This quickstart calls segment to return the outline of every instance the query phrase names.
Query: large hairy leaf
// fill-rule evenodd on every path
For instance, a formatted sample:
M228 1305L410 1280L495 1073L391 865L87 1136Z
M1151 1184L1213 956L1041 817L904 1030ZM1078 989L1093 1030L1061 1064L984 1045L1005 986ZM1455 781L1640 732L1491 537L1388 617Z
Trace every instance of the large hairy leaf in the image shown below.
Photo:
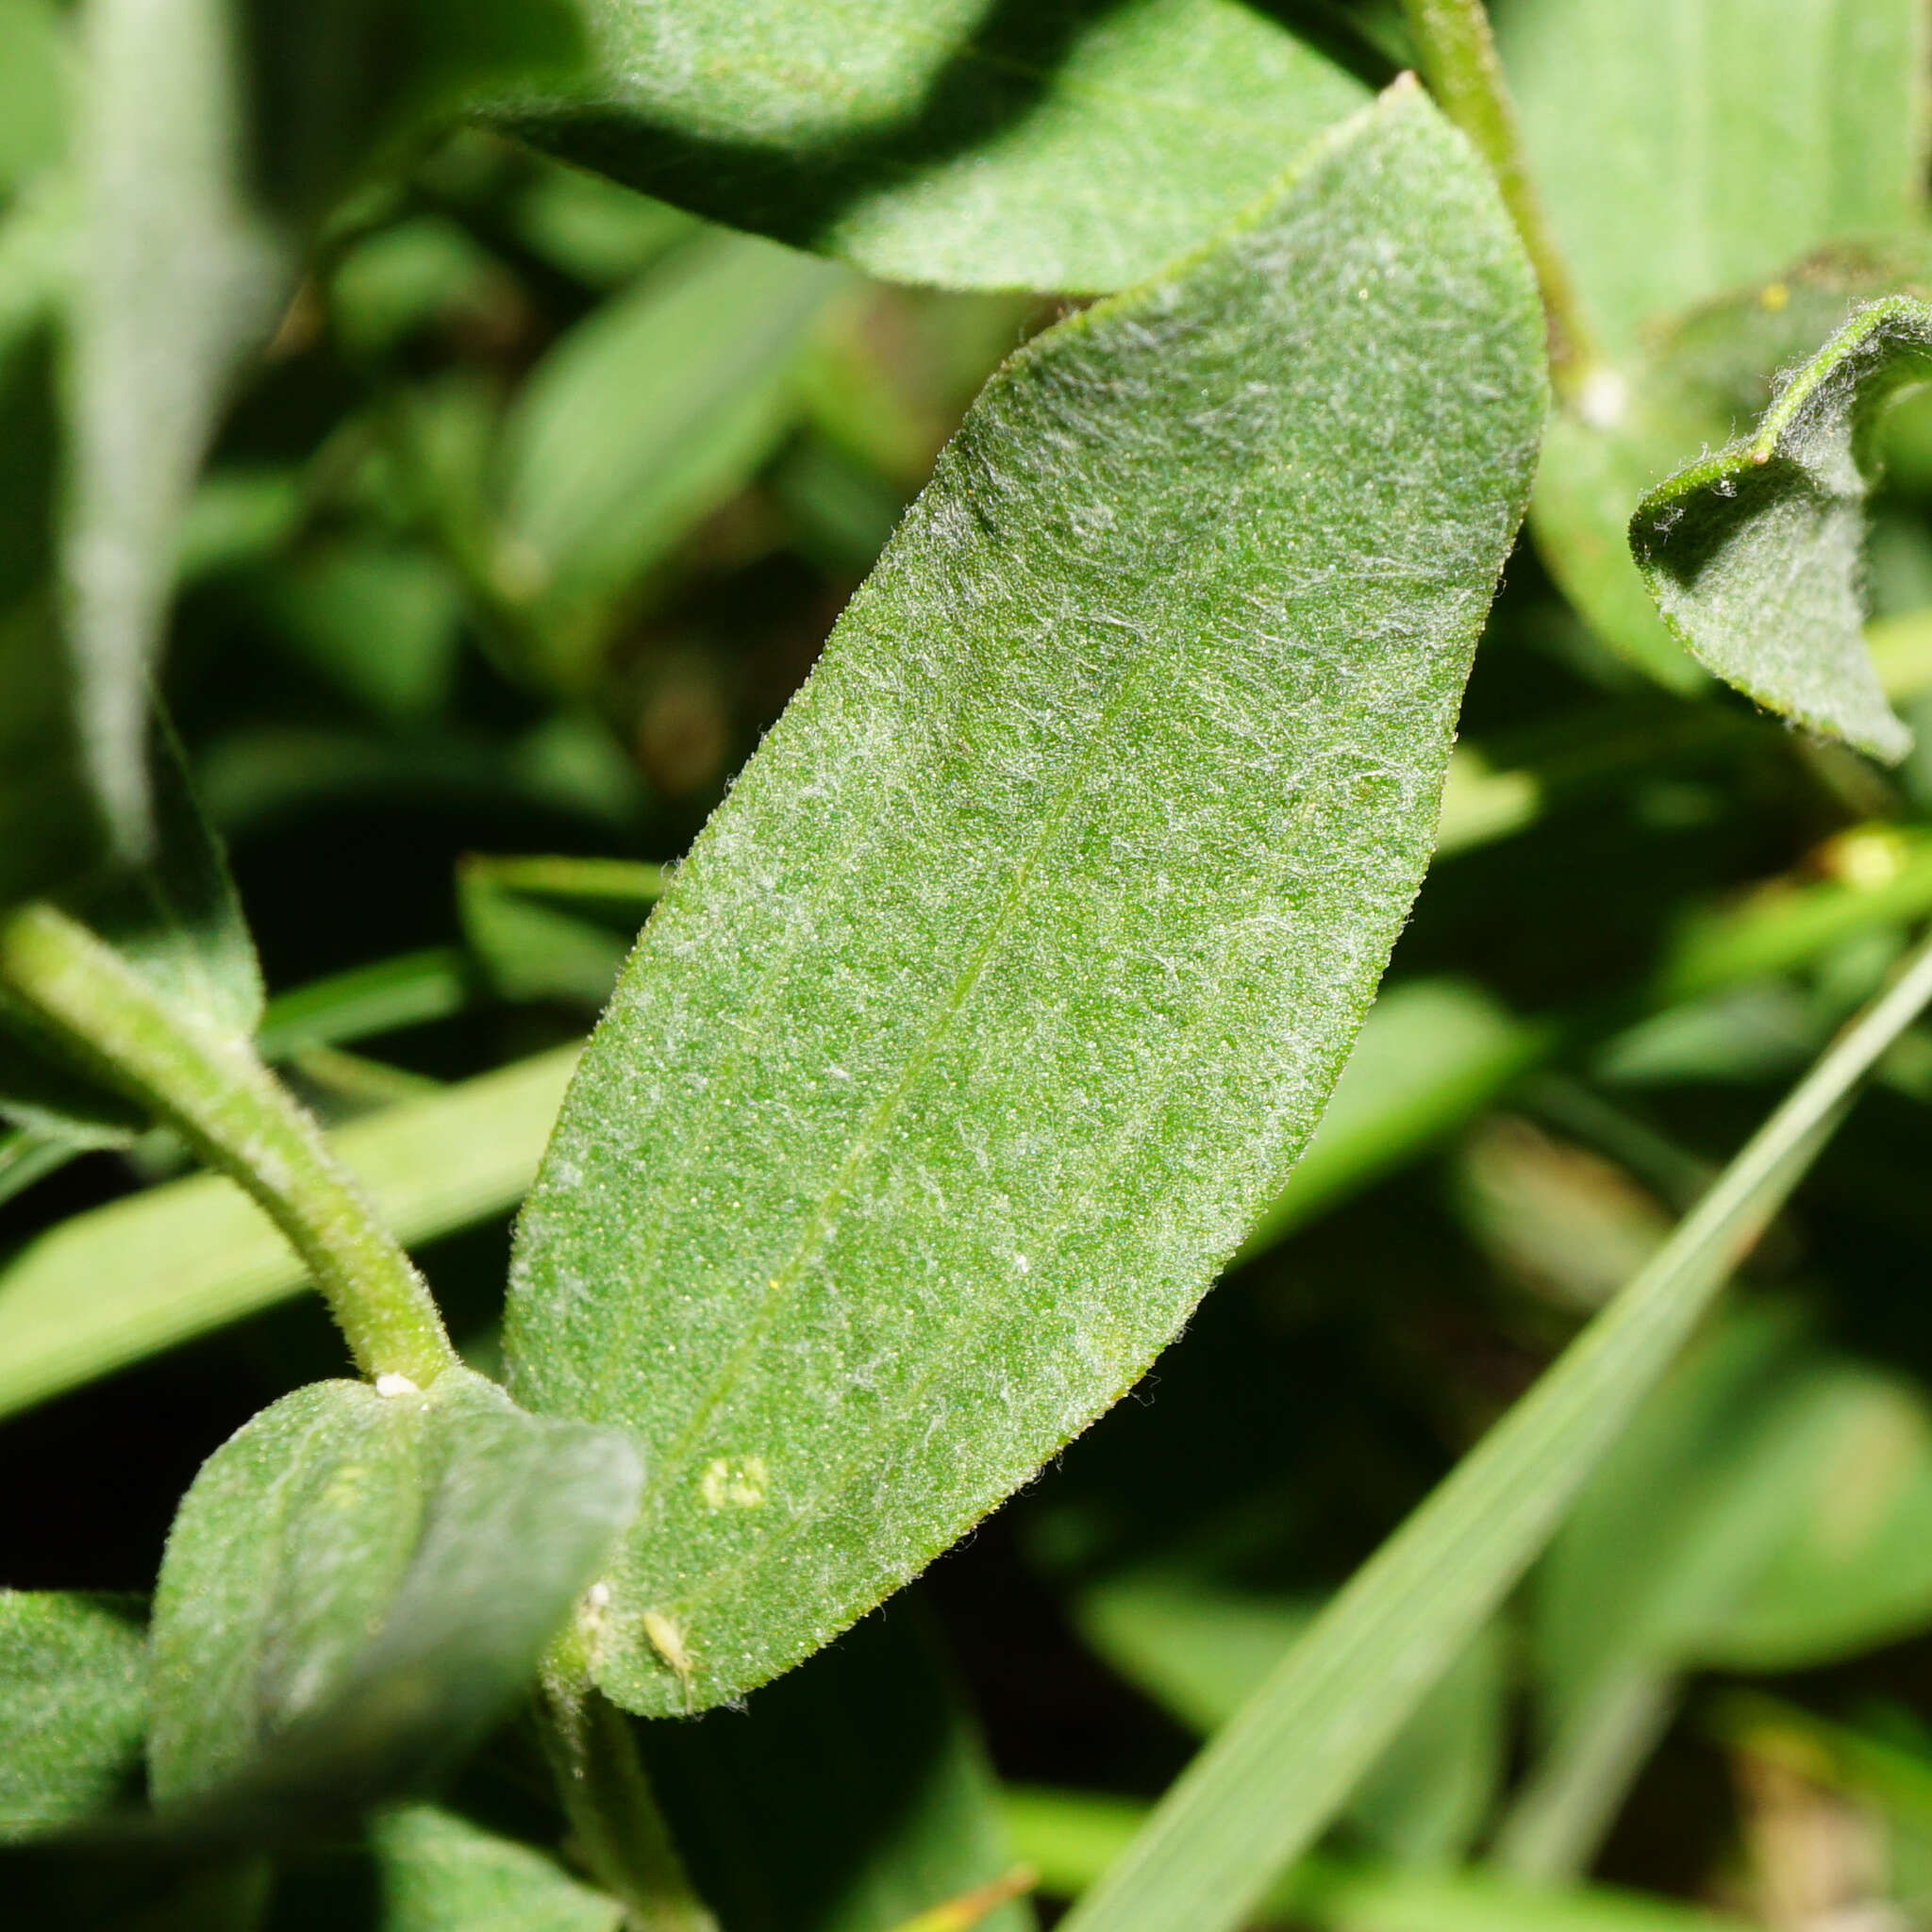
M150 1786L163 1805L206 1798L220 1827L267 1833L313 1828L317 1812L394 1794L448 1762L526 1685L541 1649L596 1572L637 1491L636 1458L617 1435L521 1414L494 1386L462 1370L447 1370L427 1392L329 1381L295 1391L252 1421L203 1466L171 1530L155 1606Z
M1682 310L1839 237L1884 233L1907 225L1924 207L1923 171L1931 97L1924 83L1928 54L1926 0L1499 0L1494 9L1500 48L1515 92L1533 174L1589 309L1615 354L1632 346L1642 323Z
M1388 67L1325 6L1296 0L1259 11L1233 0L768 0L750 13L735 0L581 0L593 54L589 76L574 89L529 92L494 109L495 118L542 145L728 224L841 257L885 277L958 287L1101 291L1127 285L1206 236L1260 193L1308 139L1358 107Z
M1461 685L1520 509L1543 409L1540 323L1525 266L1484 170L1417 90L1405 86L1327 142L1269 203L1174 272L1038 337L990 385L795 701L673 880L575 1082L518 1236L508 1341L514 1385L532 1407L629 1426L650 1471L642 1512L613 1570L597 1672L613 1698L647 1714L724 1701L798 1660L922 1567L1141 1374L1278 1187L1321 1112L1426 862Z
M1899 387L1932 375L1932 305L1899 294L1861 308L1781 390L1756 432L1681 470L1645 495L1631 520L1631 542L1646 582L1672 630L1710 669L1761 703L1814 730L1831 733L1891 763L1910 750L1910 735L1888 706L1863 640L1861 577L1866 502L1874 465L1873 425Z

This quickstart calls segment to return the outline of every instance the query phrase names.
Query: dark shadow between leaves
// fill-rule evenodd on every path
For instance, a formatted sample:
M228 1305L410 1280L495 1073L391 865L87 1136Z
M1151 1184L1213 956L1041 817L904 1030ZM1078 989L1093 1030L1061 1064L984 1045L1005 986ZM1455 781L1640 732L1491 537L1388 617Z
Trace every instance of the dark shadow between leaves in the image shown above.
M1021 125L1041 105L1078 43L1125 6L1127 0L991 0L975 27L938 67L922 98L904 114L847 125L816 144L732 140L696 135L641 103L568 102L487 117L532 143L710 217L808 249L823 242L853 205L891 180L907 180L990 143ZM1342 13L1323 0L1270 0L1259 9L1344 70L1376 88L1392 78L1392 66Z

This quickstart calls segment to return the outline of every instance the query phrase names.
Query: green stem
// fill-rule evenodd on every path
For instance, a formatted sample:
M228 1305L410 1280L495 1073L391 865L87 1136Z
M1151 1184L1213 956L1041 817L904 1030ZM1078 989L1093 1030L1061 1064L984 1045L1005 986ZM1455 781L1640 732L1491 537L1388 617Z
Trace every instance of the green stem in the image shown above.
M324 1141L315 1124L261 1064L246 1042L214 1034L165 1003L120 954L51 903L36 902L18 908L0 923L0 987L66 1046L182 1133L202 1158L244 1188L296 1247L332 1309L359 1367L369 1375L398 1374L425 1387L456 1359L426 1285Z
M1063 1932L1228 1932L1253 1916L1274 1876L1311 1845L1379 1752L1542 1548L1605 1451L1666 1370L1727 1278L1829 1137L1861 1079L1932 998L1932 941L1922 942L1894 984L1836 1040L1649 1262L1335 1597L1264 1683L1173 1786L1121 1859L1063 1923Z
M590 1683L580 1633L573 1630L558 1641L541 1675L541 1716L544 1740L561 1800L585 1863L598 1883L625 1905L633 1932L721 1932L717 1921L697 1896L658 1805L633 1734L632 1722Z
M1447 115L1487 160L1537 275L1546 313L1552 380L1565 400L1575 399L1604 362L1526 164L1515 108L1505 78L1482 0L1403 0L1404 11L1427 86Z

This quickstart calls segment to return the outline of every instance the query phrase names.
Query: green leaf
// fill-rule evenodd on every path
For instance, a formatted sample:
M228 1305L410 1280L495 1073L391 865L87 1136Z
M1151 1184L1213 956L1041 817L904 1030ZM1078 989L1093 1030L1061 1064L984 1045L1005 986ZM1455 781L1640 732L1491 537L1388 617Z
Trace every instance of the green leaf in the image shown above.
M296 1293L308 1277L288 1241L231 1182L202 1174L75 1215L27 1242L0 1270L0 1414L9 1413ZM377 1212L402 1240L416 1244L513 1208L530 1183L577 1053L567 1046L344 1126L329 1143L363 1184Z
M1524 1398L1356 1574L1260 1689L1179 1779L1105 1879L1062 1924L1068 1932L1228 1932L1266 1896L1271 1878L1311 1845L1358 1776L1538 1554L1601 1455L1665 1370L1739 1257L1756 1240L1835 1126L1855 1086L1932 998L1932 944L1923 944L1892 988L1840 1037L1646 1265Z
M1887 704L1862 639L1861 560L1878 413L1901 387L1932 374L1932 306L1897 295L1864 307L1783 387L1756 433L1681 471L1647 493L1632 517L1630 541L1648 587L1673 631L1703 664L1764 705L1813 729L1838 736L1893 764L1909 751L1912 737Z
M617 1901L577 1883L542 1855L436 1807L416 1804L387 1811L371 1824L370 1838L381 1896L380 1932L617 1932L624 1914Z
M1001 1876L1012 1863L990 1769L945 1670L936 1636L909 1602L863 1623L795 1673L754 1694L742 1710L715 1711L691 1724L634 1725L656 1788L693 1880L729 1932L888 1932L917 1913ZM1025 1932L1031 1914L1015 1903L980 1921L985 1932Z
M501 508L496 575L506 594L529 605L543 632L554 673L579 684L593 671L610 600L627 589L706 516L747 483L781 437L791 409L791 379L814 319L843 279L824 263L745 236L717 233L689 242L634 290L596 308L532 372L505 425L498 466Z
M464 959L455 948L430 948L350 969L276 995L266 1008L256 1043L263 1058L273 1060L318 1047L338 1045L441 1019L460 1012L470 1000L471 988Z
M1774 9L1746 0L1500 0L1493 9L1499 46L1516 96L1529 165L1588 308L1616 354L1634 344L1640 325L1767 274L1803 252L1845 235L1883 234L1910 225L1924 208L1923 172L1932 99L1923 82L1928 53L1924 0L1780 0Z
M206 1813L246 1831L312 1830L315 1818L408 1790L453 1762L528 1684L541 1650L597 1571L636 1499L636 1458L617 1433L528 1417L491 1384L460 1369L445 1371L427 1392L332 1381L299 1390L253 1420L207 1462L183 1502L169 1538L154 1609L150 1787L164 1808L200 1798Z
M1075 1619L1082 1637L1107 1662L1197 1734L1207 1735L1232 1717L1314 1619L1316 1602L1217 1588L1182 1574L1124 1575L1086 1590L1075 1602ZM1452 1863L1466 1851L1486 1820L1504 1768L1504 1655L1499 1630L1491 1625L1446 1673L1354 1791L1343 1816L1364 1846L1395 1863Z
M532 1407L628 1425L652 1473L643 1512L616 1566L598 1679L620 1704L650 1714L723 1702L800 1659L914 1574L1139 1377L1276 1191L1322 1109L1426 862L1462 679L1521 507L1543 408L1541 327L1524 265L1485 174L1420 92L1406 85L1321 147L1277 196L1172 275L1039 336L991 383L794 702L672 881L578 1074L518 1235L507 1348L514 1385Z
M977 0L783 0L761 8L755 35L732 0L582 0L593 53L589 77L577 89L508 100L491 117L540 145L731 225L838 256L885 278L963 287L1102 291L1140 280L1258 198L1312 136L1354 111L1391 72L1334 12L1294 0L1269 19L1232 0L1129 0L1108 8L1074 0L988 7Z
M110 1599L62 1593L0 1591L0 1840L67 1824L108 1808L138 1776L146 1718L147 1660L139 1606Z
M1702 687L1703 676L1659 614L1630 553L1629 518L1644 493L1686 461L1728 442L1741 421L1760 415L1771 403L1777 375L1839 326L1854 301L1904 291L1932 292L1932 264L1924 241L1907 238L1880 244L1836 246L1720 297L1664 326L1653 325L1641 347L1593 379L1583 414L1564 409L1552 416L1531 508L1531 527L1544 560L1563 591L1604 641L1667 687L1688 691Z

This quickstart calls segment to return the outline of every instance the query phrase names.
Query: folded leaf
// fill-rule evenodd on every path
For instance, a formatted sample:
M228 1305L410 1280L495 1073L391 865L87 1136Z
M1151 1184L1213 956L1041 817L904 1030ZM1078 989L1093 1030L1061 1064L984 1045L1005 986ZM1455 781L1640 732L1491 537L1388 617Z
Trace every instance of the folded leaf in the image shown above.
M796 699L672 881L580 1069L518 1235L508 1344L515 1385L534 1408L626 1424L652 1473L642 1515L614 1569L597 1672L616 1701L649 1714L726 1700L798 1660L916 1572L1140 1377L1275 1191L1320 1114L1427 860L1460 687L1522 502L1543 409L1541 327L1525 267L1485 171L1418 91L1406 85L1324 144L1278 194L1173 274L1037 337L991 383Z
M0 1591L0 1840L71 1823L116 1803L139 1770L146 1716L146 1645L138 1604L74 1594Z
M298 1391L255 1419L208 1460L184 1500L170 1537L155 1605L150 1786L163 1807L202 1800L188 1815L222 1834L277 1836L412 1788L452 1762L530 1681L540 1652L595 1574L636 1498L637 1460L616 1433L539 1420L519 1412L492 1383L451 1369L425 1393L330 1381Z
M1905 758L1912 740L1887 702L1863 641L1860 575L1867 499L1874 462L1873 425L1899 388L1932 375L1932 306L1898 295L1860 308L1780 391L1756 433L1674 475L1644 496L1631 521L1631 543L1648 587L1672 629L1702 663L1761 703L1807 726L1837 736L1890 763Z
M1769 406L1778 376L1840 325L1854 302L1899 292L1932 293L1932 259L1924 242L1908 237L1878 244L1837 244L1647 331L1641 347L1595 379L1585 414L1566 409L1552 415L1529 516L1532 532L1551 575L1599 637L1659 683L1689 691L1703 686L1703 675L1657 610L1630 553L1628 520L1644 494L1682 464L1724 444Z
M842 258L886 278L958 287L1104 291L1133 282L1211 232L1262 192L1307 140L1357 108L1390 69L1336 14L1298 1L1262 12L1228 0L1041 0L989 8L977 0L767 0L752 22L735 0L581 0L593 53L589 77L574 88L526 92L491 109L491 118L541 146L721 221Z

